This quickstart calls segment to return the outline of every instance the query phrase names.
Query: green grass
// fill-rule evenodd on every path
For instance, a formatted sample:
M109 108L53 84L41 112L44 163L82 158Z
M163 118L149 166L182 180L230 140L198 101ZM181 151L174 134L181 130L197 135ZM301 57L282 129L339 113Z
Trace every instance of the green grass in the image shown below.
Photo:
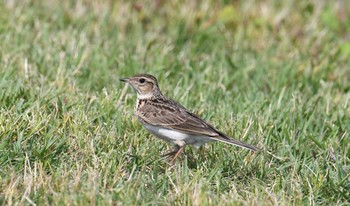
M350 5L345 1L328 2L310 1L236 1L232 4L228 1L172 1L165 3L159 1L139 2L105 1L29 1L3 1L0 6L0 205L87 205L273 205L348 205L350 197L350 38ZM159 156L172 147L148 134L132 115L136 97L133 91L118 81L119 77L126 77L137 73L150 73L157 77L163 93L179 102L231 136L262 148L265 152L255 153L218 142L207 144L201 152L189 147L173 167Z

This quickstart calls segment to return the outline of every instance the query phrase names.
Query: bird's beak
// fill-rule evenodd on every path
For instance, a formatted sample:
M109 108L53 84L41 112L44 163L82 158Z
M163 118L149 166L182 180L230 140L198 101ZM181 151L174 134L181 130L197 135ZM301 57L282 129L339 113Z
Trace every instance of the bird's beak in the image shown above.
M129 78L121 78L120 81L128 83L129 82Z

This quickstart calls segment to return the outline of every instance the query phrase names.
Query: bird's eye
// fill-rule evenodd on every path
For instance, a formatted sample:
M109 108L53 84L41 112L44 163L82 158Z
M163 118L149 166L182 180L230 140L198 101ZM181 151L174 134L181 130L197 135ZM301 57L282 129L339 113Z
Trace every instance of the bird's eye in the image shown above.
M140 83L144 83L145 81L145 79L144 78L140 78L139 81Z

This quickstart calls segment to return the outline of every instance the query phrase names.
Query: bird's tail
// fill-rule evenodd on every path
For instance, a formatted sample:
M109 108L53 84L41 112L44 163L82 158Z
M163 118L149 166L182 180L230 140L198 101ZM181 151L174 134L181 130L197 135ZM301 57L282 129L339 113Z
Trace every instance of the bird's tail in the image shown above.
M224 135L223 135L219 137L214 138L216 139L215 140L219 141L233 145L238 146L243 148L248 149L252 151L256 151L260 150L256 147L249 144L247 144L238 140L233 139L229 138Z

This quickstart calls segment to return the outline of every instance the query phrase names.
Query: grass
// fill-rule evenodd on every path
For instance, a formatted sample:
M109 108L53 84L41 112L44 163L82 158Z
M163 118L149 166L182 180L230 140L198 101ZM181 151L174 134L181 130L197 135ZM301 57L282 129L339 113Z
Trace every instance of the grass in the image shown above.
M345 1L330 2L324 1L218 1L170 1L166 3L159 1L138 2L108 1L9 1L0 2L0 205L11 205L184 205L348 205L350 197L350 106L350 42L349 37L350 27L349 4ZM220 143L207 144L201 152L189 147L173 167L158 156L172 147L150 135L132 115L136 95L117 80L137 73L150 73L158 77L162 91L231 136L262 148L263 152L255 153Z

